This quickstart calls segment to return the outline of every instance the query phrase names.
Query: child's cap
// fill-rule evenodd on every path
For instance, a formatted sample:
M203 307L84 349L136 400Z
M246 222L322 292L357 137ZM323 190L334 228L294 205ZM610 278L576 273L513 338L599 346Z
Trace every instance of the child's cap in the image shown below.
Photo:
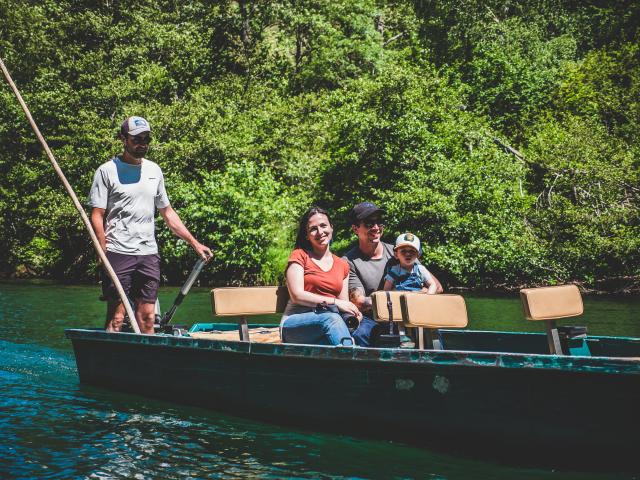
M397 237L395 244L394 250L395 250L403 246L408 246L412 247L419 253L421 252L420 241L418 237L411 233L403 233Z

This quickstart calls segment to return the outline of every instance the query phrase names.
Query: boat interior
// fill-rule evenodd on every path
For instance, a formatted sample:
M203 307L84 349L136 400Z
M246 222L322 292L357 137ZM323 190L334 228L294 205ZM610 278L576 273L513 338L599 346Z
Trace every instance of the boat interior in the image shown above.
M469 322L464 296L452 294L428 295L416 292L380 291L372 293L373 317L377 322L392 327L388 332L413 340L399 348L415 348L421 350L444 350L580 356L631 357L640 357L640 339L596 336L588 336L586 327L556 325L560 320L580 316L583 312L583 300L578 288L575 284L523 289L520 294L525 321L544 322L545 333L482 331L466 329ZM212 289L211 294L213 316L225 317L237 323L197 323L189 331L190 337L202 339L264 343L281 343L279 327L271 325L249 324L247 319L258 316L283 313L289 297L287 288L283 286L261 287L225 287Z

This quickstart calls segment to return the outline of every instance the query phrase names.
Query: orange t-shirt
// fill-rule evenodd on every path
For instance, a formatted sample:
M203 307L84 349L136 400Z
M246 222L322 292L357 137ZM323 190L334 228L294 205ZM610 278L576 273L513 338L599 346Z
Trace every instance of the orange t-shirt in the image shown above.
M292 263L296 263L302 266L304 271L304 290L313 293L337 298L342 290L344 279L349 275L349 265L345 260L332 254L333 259L333 263L332 267L329 271L325 272L314 262L306 251L302 249L295 249L291 254L288 260L288 265Z

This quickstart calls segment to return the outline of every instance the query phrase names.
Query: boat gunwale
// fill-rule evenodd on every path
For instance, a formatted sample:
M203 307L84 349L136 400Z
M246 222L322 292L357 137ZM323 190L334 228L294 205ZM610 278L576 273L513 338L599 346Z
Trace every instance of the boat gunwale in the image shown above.
M143 335L131 333L107 332L101 329L65 329L65 336L71 340L108 342L143 345L153 347L185 348L272 357L306 359L318 361L346 361L367 362L387 364L392 363L443 366L546 370L551 370L575 373L592 373L626 375L640 375L640 357L580 356L560 356L548 354L462 350L429 350L330 346L281 343L277 344L194 338L184 336L162 335ZM541 335L533 332L492 332L493 333ZM615 338L626 339L626 337L589 337L593 338ZM640 338L628 337L629 340L640 342ZM487 331L468 331L482 333Z

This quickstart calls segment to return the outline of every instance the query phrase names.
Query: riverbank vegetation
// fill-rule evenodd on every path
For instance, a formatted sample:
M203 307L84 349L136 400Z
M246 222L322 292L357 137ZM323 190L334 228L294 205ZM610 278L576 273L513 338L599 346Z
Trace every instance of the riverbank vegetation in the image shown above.
M414 231L425 243L424 262L450 287L513 289L523 285L578 281L587 289L627 291L640 289L640 42L640 2L509 1L255 0L224 1L121 0L0 0L0 53L67 176L79 195L86 196L95 169L122 148L115 136L123 117L136 113L152 123L154 141L149 156L163 167L171 201L195 235L216 250L216 258L200 278L212 284L271 283L281 281L298 214L317 201L335 213L337 251L343 251L354 241L345 216L354 203L370 199L387 208L388 240L404 231ZM5 276L34 276L77 281L95 279L95 255L78 216L38 144L9 88L0 89L0 271ZM195 259L187 246L159 225L158 231L167 282L180 282Z

